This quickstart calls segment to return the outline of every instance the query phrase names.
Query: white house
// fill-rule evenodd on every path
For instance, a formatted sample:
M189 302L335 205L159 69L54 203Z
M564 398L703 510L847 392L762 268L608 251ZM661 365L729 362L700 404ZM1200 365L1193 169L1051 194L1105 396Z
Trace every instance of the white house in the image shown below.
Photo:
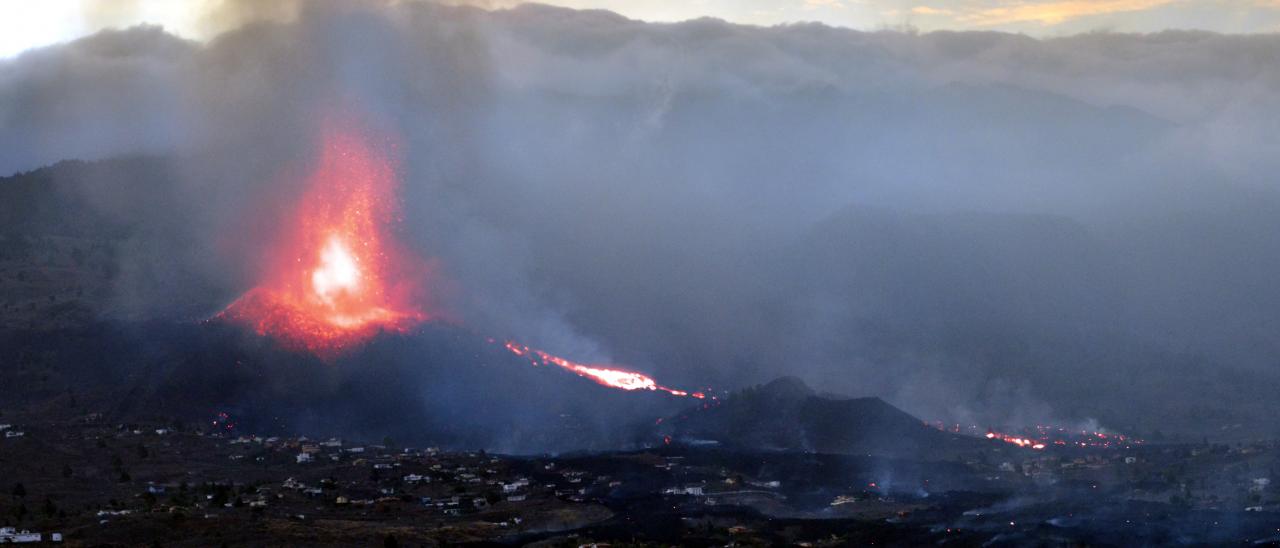
M664 494L685 495L701 496L704 494L702 485L692 485L692 486L680 487L671 487L664 490Z
M42 541L42 535L39 533L32 533L26 530L18 531L12 527L0 528L0 544L11 543L37 543Z

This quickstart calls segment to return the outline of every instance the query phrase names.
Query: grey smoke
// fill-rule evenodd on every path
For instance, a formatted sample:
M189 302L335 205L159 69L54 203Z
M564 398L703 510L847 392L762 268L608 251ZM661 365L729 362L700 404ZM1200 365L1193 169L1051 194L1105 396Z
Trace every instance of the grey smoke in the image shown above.
M1280 385L1280 205L1275 176L1280 164L1280 36L1168 31L1146 35L1097 33L1041 40L1011 34L865 32L814 25L751 27L704 19L675 24L649 24L606 13L529 5L498 11L423 3L304 4L294 21L253 21L204 43L181 40L151 26L109 31L0 62L0 173L28 170L66 158L94 159L143 153L175 157L172 200L190 214L171 221L186 253L176 258L151 241L132 242L126 272L117 291L131 313L164 315L173 301L144 290L167 273L217 302L250 284L263 249L253 237L294 194L316 128L327 112L350 109L399 139L407 236L418 251L437 259L450 283L445 299L465 324L585 360L613 360L649 371L668 385L737 387L792 373L829 392L879 396L923 417L985 422L1075 421L1095 418L1112 427L1199 431L1239 422L1273 433Z

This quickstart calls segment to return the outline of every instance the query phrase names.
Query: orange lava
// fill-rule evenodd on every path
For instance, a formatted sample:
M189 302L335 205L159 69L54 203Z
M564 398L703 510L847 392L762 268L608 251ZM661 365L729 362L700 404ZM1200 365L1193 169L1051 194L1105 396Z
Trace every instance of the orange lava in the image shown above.
M692 393L663 386L650 377L640 373L612 366L591 365L578 363L553 355L541 350L531 348L508 340L503 346L514 355L526 358L534 365L554 365L560 367L604 386L630 391L639 390L661 391L676 396L703 399L707 396L701 392Z
M1033 449L1040 450L1045 449L1045 444L1031 439L1027 438L992 432L988 432L985 437L988 439L995 439L1021 447L1029 447Z
M288 348L310 351L323 357L332 357L384 331L402 332L429 318L421 303L418 281L427 276L425 264L398 246L388 232L398 220L397 177L389 161L372 146L368 136L358 131L340 129L331 124L324 131L319 159L308 178L305 192L280 237L270 249L270 258L261 282L222 311L218 316L248 325L261 335L274 337Z

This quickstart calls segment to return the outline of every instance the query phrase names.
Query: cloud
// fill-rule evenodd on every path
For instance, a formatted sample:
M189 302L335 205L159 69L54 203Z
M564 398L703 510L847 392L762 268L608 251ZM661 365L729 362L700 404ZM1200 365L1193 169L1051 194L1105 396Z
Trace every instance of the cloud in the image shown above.
M921 15L951 15L955 13L951 10L922 5L920 6L911 7L911 13Z
M1030 22L1046 25L1055 25L1075 19L1094 16L1149 10L1171 4L1179 0L1069 0L1044 2L1032 1L999 2L999 5L966 11L956 19L962 22L982 26L996 26Z
M847 7L843 1L844 0L804 0L805 9L832 8L843 8Z

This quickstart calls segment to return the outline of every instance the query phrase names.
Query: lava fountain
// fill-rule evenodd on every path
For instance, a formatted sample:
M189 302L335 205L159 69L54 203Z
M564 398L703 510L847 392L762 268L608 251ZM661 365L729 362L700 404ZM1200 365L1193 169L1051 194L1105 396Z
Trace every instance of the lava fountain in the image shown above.
M249 325L260 335L271 336L289 348L307 350L323 357L332 357L384 331L402 332L431 317L424 311L420 282L428 277L427 264L396 245L390 231L399 220L396 194L398 179L390 162L373 147L367 134L330 124L323 132L319 157L306 182L306 190L277 241L271 247L262 281L226 308L217 316Z

